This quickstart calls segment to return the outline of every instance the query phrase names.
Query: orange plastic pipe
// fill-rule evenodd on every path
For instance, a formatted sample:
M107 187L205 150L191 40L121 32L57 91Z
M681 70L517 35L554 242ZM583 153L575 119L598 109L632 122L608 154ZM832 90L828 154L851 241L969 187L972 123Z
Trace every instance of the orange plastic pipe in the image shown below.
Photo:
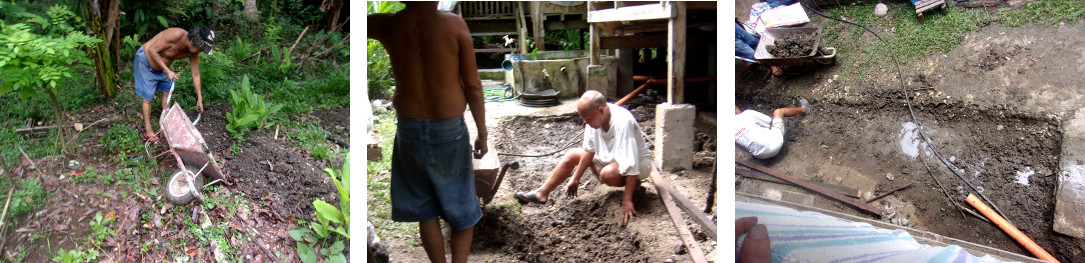
M993 211L990 207L986 205L978 198L971 194L970 193L966 200L966 201L978 210L982 214L992 221L996 225L1018 242L1039 259L1051 262L1059 262L1059 261L1015 227L998 214Z

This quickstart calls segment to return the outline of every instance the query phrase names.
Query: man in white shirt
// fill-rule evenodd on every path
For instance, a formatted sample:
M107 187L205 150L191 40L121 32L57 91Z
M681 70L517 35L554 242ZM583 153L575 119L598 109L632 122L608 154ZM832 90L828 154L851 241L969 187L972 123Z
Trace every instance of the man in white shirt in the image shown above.
M735 109L737 124L733 126L735 130L735 141L737 145L745 149L752 154L755 158L762 159L770 158L776 156L783 146L785 130L783 118L809 113L810 109L810 105L805 98L798 99L802 107L794 108L779 108L774 110L772 118L759 112L751 110L741 111L737 106Z
M616 187L624 187L622 206L622 224L635 215L633 200L644 196L645 188L640 185L640 180L648 177L651 170L651 153L641 133L640 127L633 115L627 109L606 102L605 97L597 91L589 90L578 101L577 110L588 126L584 130L583 148L571 149L553 171L544 185L532 192L518 192L513 196L522 204L530 203L545 204L549 199L549 194L567 179L572 174L573 178L566 188L566 198L575 197L581 176L589 166L602 183Z

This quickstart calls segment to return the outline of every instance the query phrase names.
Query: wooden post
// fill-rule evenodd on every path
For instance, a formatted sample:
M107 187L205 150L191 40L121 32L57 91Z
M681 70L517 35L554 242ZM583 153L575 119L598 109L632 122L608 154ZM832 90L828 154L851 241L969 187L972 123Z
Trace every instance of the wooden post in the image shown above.
M517 8L518 13L517 22L518 34L520 45L520 50L519 54L523 55L527 53L527 47L526 40L527 36L526 21L523 2L517 1Z
M545 17L542 10L544 2L531 2L533 6L531 11L532 15L533 25L532 23L535 48L539 51L544 51L545 33L544 25Z
M590 48L590 56L589 63L592 65L601 65L600 48L600 31L597 24L593 23L589 25L589 32L590 40L589 44Z
M668 102L671 104L680 104L684 102L684 75L686 37L686 2L670 2L673 17L669 20L667 69L668 67Z

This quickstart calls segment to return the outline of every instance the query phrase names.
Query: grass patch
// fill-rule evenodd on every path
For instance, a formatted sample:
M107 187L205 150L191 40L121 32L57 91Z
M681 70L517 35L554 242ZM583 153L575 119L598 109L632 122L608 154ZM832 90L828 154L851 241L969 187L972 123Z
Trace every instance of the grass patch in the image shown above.
M43 204L45 199L49 194L45 192L39 179L33 178L26 178L16 182L12 181L10 176L0 177L0 189L5 189L0 195L5 201L7 196L8 191L14 186L10 202L10 206L4 221L14 223L16 219L32 211Z
M375 133L380 134L379 144L382 148L382 159L378 161L367 160L367 189L368 217L373 224L378 236L387 237L393 237L397 239L406 240L409 245L416 246L421 245L417 230L417 223L395 222L391 220L390 187L390 168L394 137L396 129L396 120L394 112L387 112L376 115L380 121L375 124Z
M903 67L907 67L912 63L926 56L945 53L957 47L965 34L978 28L981 22L990 16L979 9L950 8L945 12L930 12L924 16L924 21L920 22L913 6L908 4L890 5L890 15L885 17L872 16L874 4L857 3L845 5L825 11L829 16L846 20L869 27L887 41ZM890 50L874 35L860 27L825 18L815 17L816 22L822 29L823 33L821 46L833 46L839 50L838 63L845 79L860 82L869 81L871 70L883 67L892 68L893 59L890 55Z
M281 124L289 131L286 136L292 140L295 146L300 148L314 158L318 160L328 160L335 164L341 165L341 161L345 156L345 151L336 145L329 142L328 137L330 132L315 122L309 122L303 123L285 118L278 121Z
M1044 1L1032 1L1027 3L1015 10L1011 11L1001 10L999 20L1003 25L1014 27L1026 24L1039 24L1054 25L1061 22L1077 20L1085 16L1085 1L1073 0L1046 0Z

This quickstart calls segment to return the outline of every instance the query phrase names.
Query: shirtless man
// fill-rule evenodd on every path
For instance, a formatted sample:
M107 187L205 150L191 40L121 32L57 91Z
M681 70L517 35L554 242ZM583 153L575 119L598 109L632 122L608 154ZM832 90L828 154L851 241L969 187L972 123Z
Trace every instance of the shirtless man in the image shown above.
M392 159L391 182L392 220L402 222L419 222L419 231L424 249L432 262L446 262L443 237L437 217L444 218L452 228L451 247L452 262L466 262L473 233L473 226L482 216L475 192L471 154L480 159L487 151L487 130L485 124L483 92L477 70L472 40L467 25L460 16L436 10L437 2L405 2L407 8L394 14L374 14L368 16L368 37L380 41L390 56L396 87L393 97L393 105L398 116L398 122ZM478 133L473 152L463 115L469 103Z
M196 106L202 113L203 109L199 68L199 53L203 52L210 55L215 41L215 33L207 27L200 27L189 31L179 28L169 28L159 33L137 50L133 64L133 71L135 82L135 92L143 99L142 106L143 118L146 131L142 136L150 142L157 142L157 138L150 123L151 101L155 97L154 91L162 92L162 109L169 107L165 98L179 76L168 67L175 61L184 58L189 58L190 67L197 97Z

